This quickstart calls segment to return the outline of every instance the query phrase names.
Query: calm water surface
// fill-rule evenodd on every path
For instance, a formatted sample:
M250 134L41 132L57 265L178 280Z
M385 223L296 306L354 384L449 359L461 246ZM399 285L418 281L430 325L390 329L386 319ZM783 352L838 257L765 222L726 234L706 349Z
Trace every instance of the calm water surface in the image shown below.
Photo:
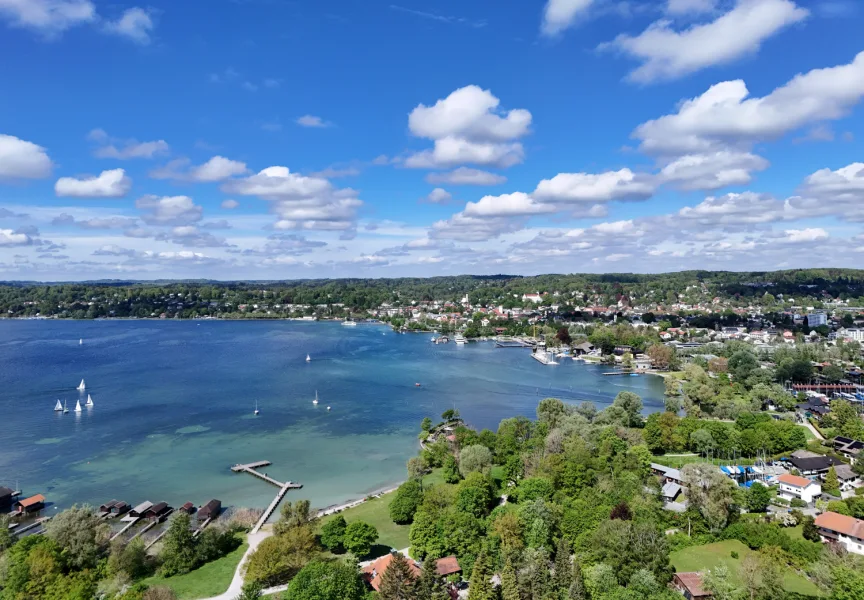
M336 323L233 321L0 321L0 485L19 486L26 493L43 493L60 508L79 501L98 505L114 497L135 504L144 500L200 504L216 496L226 505L267 506L276 490L251 476L230 473L229 466L238 462L273 461L265 471L276 479L301 482L306 487L291 498L307 497L318 507L361 496L404 479L406 460L416 452L420 419L456 406L470 425L495 429L501 419L517 415L533 417L538 400L552 395L573 402L592 400L602 408L624 389L641 394L648 413L662 409L663 381L655 376L603 377L604 367L567 361L558 366L543 366L521 349L495 349L492 343L433 345L429 335L395 334L383 326L344 327ZM80 394L74 389L83 377L96 406L77 414L71 411ZM57 399L69 401L69 414L52 412ZM311 404L317 389L320 405ZM253 416L256 400L261 414Z

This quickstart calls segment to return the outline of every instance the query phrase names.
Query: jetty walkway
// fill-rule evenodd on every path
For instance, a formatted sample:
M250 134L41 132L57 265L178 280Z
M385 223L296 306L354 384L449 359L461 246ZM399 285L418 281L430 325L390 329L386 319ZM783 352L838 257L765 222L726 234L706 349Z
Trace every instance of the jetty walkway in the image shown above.
M271 461L257 461L251 463L241 464L237 464L231 467L232 471L238 473L248 473L280 488L276 496L264 512L259 520L251 531L252 534L257 534L270 517L289 490L303 488L302 484L289 481L284 483L276 480L266 474L259 471L257 469L271 465Z

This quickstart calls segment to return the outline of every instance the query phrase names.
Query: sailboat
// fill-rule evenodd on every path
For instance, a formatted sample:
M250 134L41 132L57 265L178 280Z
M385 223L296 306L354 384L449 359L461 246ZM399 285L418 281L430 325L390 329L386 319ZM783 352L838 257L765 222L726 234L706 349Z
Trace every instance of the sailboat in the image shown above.
M94 403L89 393L85 404L86 407L93 407L94 405Z
M83 345L83 339L79 339L79 345Z
M306 358L306 362L310 362L311 360L311 358L309 354L307 354Z
M57 412L62 412L63 410L63 406L60 400L58 399L55 405L54 411Z
M80 400L79 399L76 403L76 408L75 406L74 412L78 413L82 412L82 408L80 402Z
M258 415L260 411L259 410L257 406L257 401L256 399L255 406L254 415Z
M68 407L66 403L66 401L64 398L63 412L64 414L69 412Z
M327 406L327 411L330 411L331 409L331 407L329 406Z
M315 398L313 401L313 405L317 405L318 403L318 394L317 389L315 393Z
M82 379L78 387L77 388L78 390L83 392L86 388L84 379Z

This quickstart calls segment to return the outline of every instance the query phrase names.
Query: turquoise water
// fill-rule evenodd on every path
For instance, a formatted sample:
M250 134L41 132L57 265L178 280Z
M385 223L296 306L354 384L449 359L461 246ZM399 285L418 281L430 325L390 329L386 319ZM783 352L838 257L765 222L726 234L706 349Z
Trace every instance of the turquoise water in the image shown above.
M662 408L663 381L656 377L602 377L605 368L569 361L557 366L543 366L521 349L495 349L492 343L431 345L429 335L395 334L384 326L275 321L0 321L0 432L0 484L19 485L25 493L43 493L60 508L80 501L98 505L114 497L133 504L146 500L201 504L216 496L226 505L265 507L276 493L273 487L249 475L232 473L228 467L238 462L273 461L265 470L274 479L304 483L304 490L289 493L289 498L308 498L319 507L358 497L405 479L405 461L416 453L420 420L456 406L470 425L495 429L500 419L518 415L533 417L538 400L552 395L573 402L592 400L602 409L623 389L641 394L648 413ZM72 412L82 377L96 405L80 414ZM69 414L52 412L57 399L69 401ZM317 407L311 403L317 389L321 400ZM260 416L252 415L257 400Z

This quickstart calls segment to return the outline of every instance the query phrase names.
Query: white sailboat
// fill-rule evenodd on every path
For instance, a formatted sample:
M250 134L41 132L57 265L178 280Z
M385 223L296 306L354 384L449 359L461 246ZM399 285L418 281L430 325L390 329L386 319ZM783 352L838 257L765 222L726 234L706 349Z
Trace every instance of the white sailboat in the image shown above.
M60 400L58 399L55 405L54 411L57 412L62 412L63 410L63 406Z
M86 388L84 379L82 377L82 379L77 389L78 390L83 392Z
M76 406L74 410L74 412L78 413L82 412L82 408L80 402L80 400L76 401Z
M329 406L327 406L327 411L330 411L331 409L331 407Z
M79 345L83 345L83 339L79 339Z
M85 404L86 407L93 407L94 405L94 403L89 393Z
M63 412L64 414L69 412L68 407L66 403L66 401L64 398Z
M319 401L318 398L318 394L317 389L315 393L315 398L313 401L313 405L317 405Z
M306 358L306 362L310 362L311 360L311 358L309 354L307 354Z
M257 406L257 401L256 399L255 406L254 415L258 415L260 411L259 410Z

